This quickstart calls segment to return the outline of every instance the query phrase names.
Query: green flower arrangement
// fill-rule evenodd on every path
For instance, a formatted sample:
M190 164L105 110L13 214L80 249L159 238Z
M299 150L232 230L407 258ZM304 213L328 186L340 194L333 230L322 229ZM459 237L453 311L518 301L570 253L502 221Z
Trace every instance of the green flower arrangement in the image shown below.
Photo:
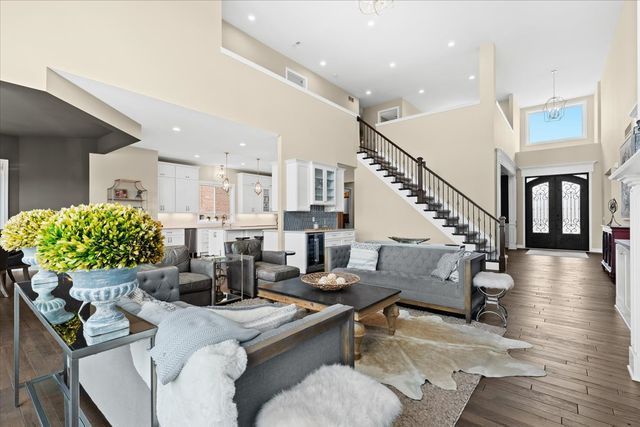
M34 209L36 210L24 211L19 213L8 220L5 225L0 238L0 246L8 251L30 248L37 246L39 234L43 224L47 222L56 215L55 211L47 209Z
M113 204L94 204L74 206L63 209L42 228L38 248L38 259L42 267L51 271L62 272L85 271L102 269L131 268L144 263L157 263L162 259L164 251L163 238L161 234L162 225L153 219L144 211L128 206Z

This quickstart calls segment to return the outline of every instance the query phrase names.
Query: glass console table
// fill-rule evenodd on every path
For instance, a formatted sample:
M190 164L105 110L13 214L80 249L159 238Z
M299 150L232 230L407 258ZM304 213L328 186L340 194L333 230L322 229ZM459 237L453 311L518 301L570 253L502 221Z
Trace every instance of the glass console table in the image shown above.
M213 262L213 270L212 305L224 305L243 300L244 296L244 260L242 255L230 255L228 256L204 256L202 258ZM239 290L240 294L233 293L232 288L229 284L233 274L238 274L241 286ZM228 292L222 292L222 286L227 281Z
M80 312L81 302L74 299L69 295L71 280L62 274L59 278L59 285L53 290L52 294L65 300L65 310L76 315L70 320L60 325L51 325L38 310L33 303L37 296L32 290L30 282L20 282L15 285L14 298L14 405L19 407L19 387L25 387L32 401L41 426L51 426L50 419L56 418L55 408L50 405L44 405L42 397L56 391L61 394L64 405L65 426L90 426L89 421L80 409L79 359L126 345L139 340L148 339L153 347L157 327L123 310L130 323L129 335L89 346L85 340L79 315L85 320L90 314L90 306L86 305ZM21 298L33 313L63 352L63 370L20 383L20 366L19 362L20 342L20 302ZM155 364L151 360L151 423L157 426L156 411L156 380Z

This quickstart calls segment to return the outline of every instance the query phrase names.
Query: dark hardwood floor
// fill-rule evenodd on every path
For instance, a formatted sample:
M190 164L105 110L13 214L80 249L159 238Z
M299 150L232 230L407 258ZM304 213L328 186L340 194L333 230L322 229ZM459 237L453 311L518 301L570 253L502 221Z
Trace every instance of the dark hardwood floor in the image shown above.
M540 378L520 378L482 379L459 420L458 426L490 426L494 425L517 426L578 425L595 426L616 425L640 425L640 384L631 380L627 370L629 339L629 331L614 307L615 287L600 267L600 255L591 253L588 259L527 255L523 250L509 252L508 271L515 279L515 287L503 300L509 312L509 321L505 336L524 340L534 345L531 349L511 351L514 357L545 366L548 376Z
M548 376L541 378L520 378L482 379L459 421L458 426L524 426L573 425L599 426L612 425L640 425L640 384L630 380L626 367L630 333L614 309L614 286L600 268L598 254L590 255L589 259L547 257L526 255L524 250L509 253L509 273L513 275L516 286L503 300L510 314L506 336L525 340L535 345L532 349L511 351L515 357L545 366ZM12 298L0 298L0 426L38 426L33 407L26 393L22 390L20 408L14 408L12 386ZM51 339L26 308L23 313L21 364L23 378L34 377L61 368L61 354ZM89 415L93 413L89 402L82 402ZM59 406L59 401L52 397L46 404ZM97 425L105 425L93 414L92 421ZM61 415L54 425L61 425ZM489 316L486 323L493 323Z

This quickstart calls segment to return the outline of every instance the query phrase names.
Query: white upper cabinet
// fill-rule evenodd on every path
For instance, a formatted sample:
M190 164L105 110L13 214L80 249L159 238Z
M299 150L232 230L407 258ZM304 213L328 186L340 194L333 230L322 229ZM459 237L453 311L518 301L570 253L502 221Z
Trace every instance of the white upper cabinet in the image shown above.
M192 166L182 165L163 162L158 162L158 198L159 202L158 211L161 213L170 213L174 212L185 213L198 213L199 207L199 168Z
M268 176L258 176L253 174L243 173L237 174L237 185L238 213L259 213L272 212L273 208L271 201L272 187L272 178ZM257 180L261 183L263 191L259 196L255 192L255 185Z
M309 211L311 205L323 205L327 211L335 210L342 211L343 207L344 179L344 170L335 166L326 165L313 162L291 159L286 162L287 174L286 173L287 211Z

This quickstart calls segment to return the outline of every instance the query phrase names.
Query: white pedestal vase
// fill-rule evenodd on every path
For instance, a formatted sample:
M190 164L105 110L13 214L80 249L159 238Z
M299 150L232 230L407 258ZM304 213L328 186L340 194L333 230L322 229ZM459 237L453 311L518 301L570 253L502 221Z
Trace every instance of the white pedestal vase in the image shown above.
M51 293L58 285L58 277L56 273L47 270L39 269L37 273L32 276L31 281L32 290L39 295L34 303L39 312L43 314L48 321L52 324L59 324L67 322L75 316L71 313L67 312L64 309L66 303L62 298L54 297ZM39 268L36 257L36 248L22 248L23 255L22 259L24 263L37 268Z
M115 308L115 304L120 298L129 294L138 287L137 274L137 268L116 269L68 272L73 282L70 291L71 297L84 302L83 306L89 302L97 309L83 324L83 333L88 344L93 344L109 340L129 334L129 322L122 312Z

